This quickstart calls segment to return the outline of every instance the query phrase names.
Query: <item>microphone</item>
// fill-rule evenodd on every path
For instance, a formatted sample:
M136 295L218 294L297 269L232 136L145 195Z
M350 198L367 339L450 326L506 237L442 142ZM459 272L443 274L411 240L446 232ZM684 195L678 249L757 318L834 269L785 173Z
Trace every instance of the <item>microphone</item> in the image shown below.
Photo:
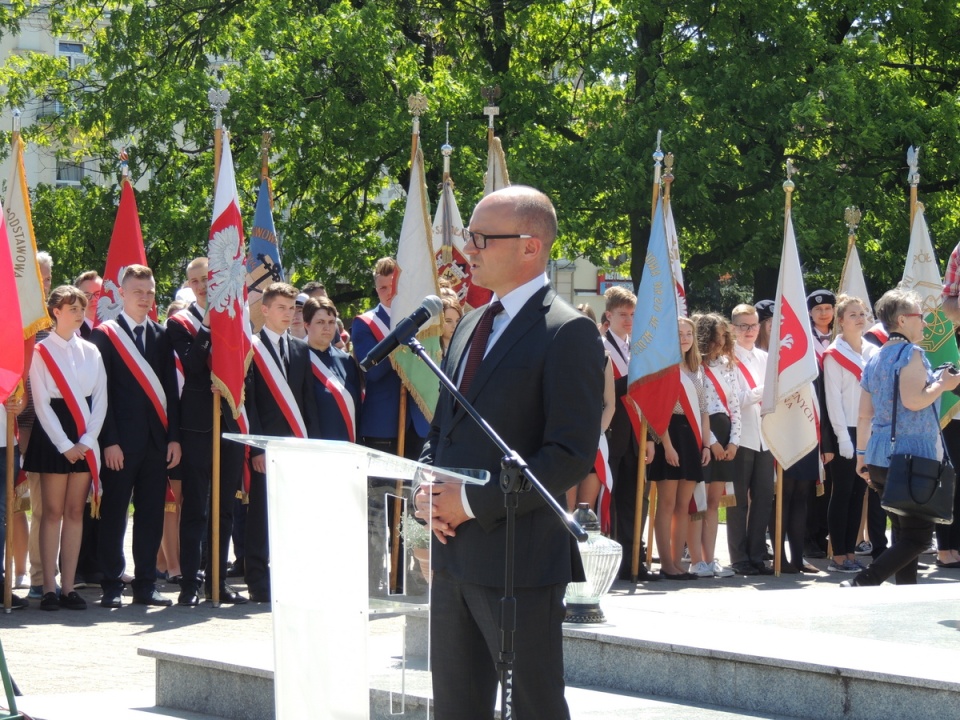
M422 328L442 312L443 304L440 298L435 295L428 295L417 309L407 317L400 321L395 327L382 341L378 343L360 363L360 367L366 371L383 361L391 352L411 338Z

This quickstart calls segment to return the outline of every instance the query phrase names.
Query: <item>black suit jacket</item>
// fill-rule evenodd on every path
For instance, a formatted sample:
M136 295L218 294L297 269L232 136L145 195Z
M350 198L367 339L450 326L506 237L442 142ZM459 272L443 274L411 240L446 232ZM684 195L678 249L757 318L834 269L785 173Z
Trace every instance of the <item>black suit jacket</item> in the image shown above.
M526 461L537 478L563 504L563 493L586 476L596 459L602 406L604 354L596 325L558 298L553 288L546 287L536 293L512 320L481 363L466 397L501 436ZM441 395L421 460L442 467L489 469L492 481L484 486L469 486L466 498L476 517L461 524L447 544L433 543L433 566L465 582L502 588L504 580L505 518L503 495L498 485L501 453L445 389ZM534 490L520 496L516 536L516 586L535 587L563 583L582 576L582 567L573 547L575 540ZM452 337L445 364L446 373L455 379L484 308L466 315Z
M250 433L281 437L293 437L294 433L255 362L251 362L248 378L245 403L250 423ZM289 361L287 380L305 422L308 438L322 438L315 398L313 394L313 380L309 346L303 341L288 335ZM279 365L280 360L265 331L261 329L260 338L265 348ZM262 454L262 450L252 448L251 455Z
M168 443L180 441L180 408L173 351L164 327L148 318L144 335L145 358L160 380L166 396L168 427L165 431L148 396L122 359L108 336L100 328L95 328L90 339L100 351L105 367L108 383L108 408L104 424L99 437L101 448L119 445L124 452L140 452L151 443L165 452ZM125 332L132 340L133 334L123 317L119 316L117 320L121 332Z
M211 336L208 328L201 326L195 338L181 323L168 320L166 328L172 347L181 361L184 377L184 384L180 399L180 425L182 429L197 432L211 432L213 425L212 377L209 362L211 350ZM221 427L223 432L239 432L239 425L234 418L227 402L221 400ZM203 312L194 302L188 310L202 321ZM243 361L238 357L237 362Z
M628 377L624 376L615 380L615 413L610 425L610 432L608 437L610 458L620 458L636 447L637 440L627 411L621 399L628 391ZM608 341L612 347L611 353L616 353L625 360L620 350L619 342L611 330L607 330L606 335Z

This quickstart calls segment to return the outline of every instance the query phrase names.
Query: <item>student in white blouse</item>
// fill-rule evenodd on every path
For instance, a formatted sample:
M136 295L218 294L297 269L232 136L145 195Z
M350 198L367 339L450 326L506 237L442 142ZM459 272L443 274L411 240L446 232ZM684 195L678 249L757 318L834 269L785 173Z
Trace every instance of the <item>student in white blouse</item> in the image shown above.
M43 610L70 609L85 609L86 603L73 588L82 532L82 515L91 484L91 463L98 462L98 436L106 414L107 400L106 375L100 354L96 347L78 336L77 331L83 322L87 299L80 290L72 286L61 286L51 292L47 304L55 326L54 331L37 346L29 373L37 419L23 465L27 471L40 473L43 509L40 536L40 549L43 562L43 594L40 605ZM56 573L58 554L61 559L61 596L56 595ZM85 424L85 432L78 432L77 417Z

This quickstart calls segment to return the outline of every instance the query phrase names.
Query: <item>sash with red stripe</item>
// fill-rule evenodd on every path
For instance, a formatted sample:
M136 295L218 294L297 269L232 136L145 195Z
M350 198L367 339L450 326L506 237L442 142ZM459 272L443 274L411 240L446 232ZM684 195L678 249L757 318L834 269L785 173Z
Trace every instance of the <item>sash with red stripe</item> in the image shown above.
M367 325L378 342L382 341L391 330L380 318L376 313L374 309L358 316L358 318Z
M721 380L708 365L704 364L703 367L705 377L711 382L728 416L731 415L729 406L728 395L728 390Z
M828 349L824 352L824 356L836 361L842 367L854 375L858 382L862 379L862 369L859 363L855 360L847 356L843 351L840 346L835 346Z
M78 438L83 436L87 431L87 423L90 418L90 412L85 397L80 394L78 389L68 380L46 347L42 344L37 344L35 349L54 381L64 400L77 428ZM102 495L102 489L100 481L100 466L99 447L87 449L85 458L90 469L92 481L91 506L91 515L95 518L99 517L100 502Z
M741 374L744 378L749 388L752 390L756 388L756 382L753 377L750 371L743 362L738 362L737 366Z
M679 396L679 403L688 421L696 439L698 448L703 448L703 440L702 436L700 406L697 390L691 377L685 372L681 371L681 382L682 390ZM702 513L706 510L706 500L705 483L700 482L695 485L693 494L690 501L689 510L690 515Z
M159 378L126 332L114 320L109 320L98 325L100 330L104 332L114 346L125 365L137 381L154 408L165 430L169 427L166 409L166 396Z
M302 415L290 388L280 368L269 351L263 347L263 341L257 336L253 336L254 361L258 368L293 433L296 438L307 438L307 431Z
M877 341L878 339L880 345L884 344L889 340L889 336L881 323L877 323L864 333L865 337L871 334Z
M601 433L598 448L594 469L601 483L599 502L601 532L608 535L611 530L611 502L613 486L613 479L609 464L609 445L605 434Z
M629 368L627 360L621 355L621 351L612 344L607 336L603 336L602 340L605 348L612 361L613 366L614 378L617 379L628 376Z
M175 322L186 330L190 334L192 338L196 338L202 325L202 320L196 316L189 306L188 307L169 317L168 322ZM174 351L178 388L178 392L181 398L185 381L182 359L176 351Z
M341 379L332 369L325 365L316 353L310 352L313 373L315 378L320 382L333 397L340 411L342 419L347 429L350 442L356 442L355 432L356 426L356 410L353 397L346 388Z

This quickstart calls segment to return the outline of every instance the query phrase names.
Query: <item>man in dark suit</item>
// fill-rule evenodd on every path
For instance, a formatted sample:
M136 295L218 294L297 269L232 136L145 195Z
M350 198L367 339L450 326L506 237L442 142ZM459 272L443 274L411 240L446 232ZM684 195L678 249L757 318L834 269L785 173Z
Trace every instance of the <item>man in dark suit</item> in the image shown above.
M83 513L83 531L74 587L84 587L99 584L102 578L97 557L99 519L93 517L88 506ZM78 330L79 337L89 340L97 320L97 306L104 281L96 270L87 270L78 275L73 284L83 293L87 300L84 322Z
M263 329L254 338L254 360L251 364L245 399L251 434L284 437L317 438L321 437L313 391L313 379L309 348L305 342L291 336L288 331L296 309L297 288L285 283L272 283L264 292L261 305L264 321ZM270 602L269 550L266 496L265 459L263 450L253 449L251 453L252 471L246 525L245 575L251 600L258 602Z
M186 268L187 284L193 291L197 301L167 320L167 331L174 350L182 365L184 381L181 397L181 438L183 454L180 541L181 590L177 605L196 606L200 602L198 573L200 569L202 538L208 538L208 555L212 550L211 502L213 447L213 399L210 364L211 338L206 310L207 257L199 257L190 262ZM219 535L220 567L219 571L220 601L227 604L242 604L247 599L225 584L227 557L232 528L234 501L241 484L244 458L244 446L223 440L220 445L220 504ZM221 427L224 432L240 432L227 401L221 400ZM213 564L208 556L205 576L206 596L212 596Z
M121 576L124 570L123 545L128 505L133 498L133 555L134 559L133 602L150 605L171 605L156 589L156 556L161 543L168 469L177 466L181 456L178 390L173 352L164 328L147 316L155 302L155 285L152 271L143 265L131 265L125 270L120 289L124 309L116 319L104 322L93 331L91 340L101 352L108 380L108 412L99 438L103 457L102 484L103 490L98 548L103 594L100 605L110 608L120 607L123 587Z
M505 441L526 460L534 473L562 505L564 493L588 473L596 458L602 404L604 355L596 325L558 298L544 273L557 230L555 209L546 196L530 187L512 186L486 196L475 208L465 246L475 283L494 291L492 303L465 316L452 337L445 365L446 372ZM431 627L435 708L437 720L493 718L498 678L496 667L500 642L499 607L504 581L505 525L504 498L497 482L502 454L446 392L442 392L421 460L439 466L487 469L493 477L487 485L462 487L448 483L422 487L415 500L421 517L432 502L434 535ZM516 569L517 623L513 697L516 717L560 719L570 717L564 698L562 643L563 597L567 582L583 577L574 538L534 491L520 496L516 529Z

